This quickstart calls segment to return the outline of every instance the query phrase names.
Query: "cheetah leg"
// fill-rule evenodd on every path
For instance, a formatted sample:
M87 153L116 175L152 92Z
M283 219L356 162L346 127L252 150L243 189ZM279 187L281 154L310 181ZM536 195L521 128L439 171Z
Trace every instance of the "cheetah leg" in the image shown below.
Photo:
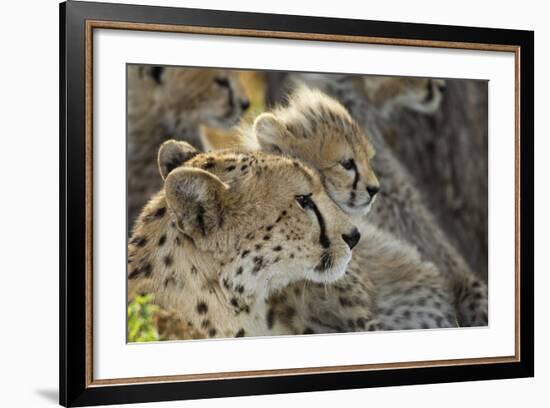
M455 283L455 296L457 313L462 326L466 327L481 326L488 326L488 287L481 279L473 275L468 275Z
M381 286L378 294L377 315L379 322L380 330L399 330L445 328L457 327L456 319L453 307L446 290L436 285L420 285L415 282L398 282L392 285Z

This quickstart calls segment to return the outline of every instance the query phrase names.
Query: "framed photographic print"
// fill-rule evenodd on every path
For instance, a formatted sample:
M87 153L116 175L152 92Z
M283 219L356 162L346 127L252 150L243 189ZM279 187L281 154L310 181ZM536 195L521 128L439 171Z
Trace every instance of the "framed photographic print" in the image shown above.
M60 404L78 406L522 377L534 375L533 322L533 151L534 33L523 31L67 1L60 6L60 181L61 185L60 320Z

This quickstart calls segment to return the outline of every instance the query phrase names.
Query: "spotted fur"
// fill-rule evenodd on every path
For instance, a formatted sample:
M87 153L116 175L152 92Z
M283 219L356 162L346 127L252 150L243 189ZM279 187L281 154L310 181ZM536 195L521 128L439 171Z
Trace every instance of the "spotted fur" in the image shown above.
M413 329L456 326L456 321L450 289L434 264L423 262L414 247L363 222L366 230L361 241L356 249L347 274L338 284L344 291L338 294L329 288L308 287L303 291L301 299L292 297L294 288L284 291L285 302L278 311L284 316L284 310L292 301L292 309L300 310L292 322L299 332L306 327L316 327L316 332L365 330L365 328L402 329ZM358 178L370 180L362 185L365 191L374 186L378 187L378 181L370 163L375 153L366 135L340 104L322 93L302 88L290 98L289 104L257 118L252 130L245 130L243 136L248 146L297 157L318 169L329 194L345 211L357 217L364 216L370 207L371 201L357 212L357 206L349 206L349 198L355 191L352 187ZM388 314L408 307L407 319L398 319ZM373 293L376 293L379 325L373 319ZM353 158L354 166L351 172L341 164ZM348 323L359 321L366 323L360 325Z
M352 118L344 107L335 100L320 92L303 87L291 94L288 105L280 107L271 112L265 113L257 117L252 128L242 130L243 136L248 147L274 153L283 153L304 160L319 171L329 194L348 214L358 217L366 215L372 206L380 187L379 181L372 167L372 161L375 151L368 137Z
M176 168L161 174L165 179L164 188L149 201L138 218L135 230L128 246L129 261L128 270L129 296L145 291L154 295L154 300L165 309L174 311L181 320L203 337L237 337L276 334L274 315L266 302L269 296L296 282L304 281L328 284L342 277L351 258L351 245L344 237L356 231L349 217L336 206L326 193L316 172L295 160L258 152L240 152L222 151L214 153L198 153ZM159 154L160 171L179 154L185 158L193 147L184 142L169 141L162 145Z
M453 304L453 296L447 282L432 263L423 261L416 249L374 226L366 223L361 230L362 240L354 250L354 254L344 277L333 283L327 285L299 282L281 290L268 299L268 307L271 312L271 324L278 333L308 334L319 333L336 333L360 331L449 328L457 326L456 313Z
M414 179L396 157L380 133L380 124L387 120L376 104L369 100L357 86L358 77L339 77L334 80L321 79L317 77L311 78L306 75L299 75L291 80L305 82L319 87L339 100L350 112L352 116L369 137L368 143L376 149L376 155L372 160L372 165L376 170L382 186L377 202L367 220L361 221L371 223L392 234L403 241L415 246L423 258L429 260L435 264L444 278L453 295L453 302L456 308L458 320L461 326L486 326L488 322L488 285L476 274L472 271L464 258L457 250L446 235L427 206L417 187ZM319 146L317 134L311 133L310 150L304 149L302 158L306 161L319 155ZM329 194L334 195L328 187Z

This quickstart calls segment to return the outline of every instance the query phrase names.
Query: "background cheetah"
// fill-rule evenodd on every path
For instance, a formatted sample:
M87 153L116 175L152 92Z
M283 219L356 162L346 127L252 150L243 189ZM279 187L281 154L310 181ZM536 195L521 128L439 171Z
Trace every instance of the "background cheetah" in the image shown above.
M161 185L156 164L156 153L162 142L173 138L186 141L200 149L198 134L199 125L204 124L225 128L236 125L244 112L248 109L250 102L239 80L239 72L232 70L185 68L133 65L128 65L127 72L128 89L127 98L127 115L128 189L127 194L128 206L128 231L132 228L134 221L142 207L152 195L158 191Z

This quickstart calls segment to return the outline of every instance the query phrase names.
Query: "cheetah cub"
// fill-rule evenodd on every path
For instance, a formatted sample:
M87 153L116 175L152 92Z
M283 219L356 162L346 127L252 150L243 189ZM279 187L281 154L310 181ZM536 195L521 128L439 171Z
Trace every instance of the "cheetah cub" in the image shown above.
M377 225L403 241L416 245L423 257L435 263L452 293L452 301L457 311L461 326L487 326L487 287L467 266L463 258L450 243L423 202L410 177L382 143L377 156L365 154L364 150L374 152L369 138L376 136L376 129L366 126L368 137L341 104L321 92L303 87L298 89L287 106L259 116L254 125L253 132L248 132L247 143L261 149L282 152L299 158L319 170L328 192L340 207L357 218L366 214L371 206L365 206L362 212L351 212L349 202L360 192L355 180L367 179L371 177L368 170L374 160L384 179L380 205L374 206L373 214L361 222Z
M127 96L128 116L128 209L129 231L144 204L161 186L155 159L155 155L160 145L165 141L173 138L186 141L198 148L200 144L198 127L202 124L222 128L228 128L236 124L249 106L249 101L239 81L238 72L230 70L184 68L131 65L127 67L128 92Z
M327 195L316 172L295 160L260 152L233 152L199 153L186 142L168 141L159 150L158 163L165 186L147 204L140 215L128 247L128 285L130 297L145 287L162 308L175 311L180 319L203 337L236 337L275 334L265 299L297 281L330 284L343 276L351 258L351 250L361 237L350 219Z

